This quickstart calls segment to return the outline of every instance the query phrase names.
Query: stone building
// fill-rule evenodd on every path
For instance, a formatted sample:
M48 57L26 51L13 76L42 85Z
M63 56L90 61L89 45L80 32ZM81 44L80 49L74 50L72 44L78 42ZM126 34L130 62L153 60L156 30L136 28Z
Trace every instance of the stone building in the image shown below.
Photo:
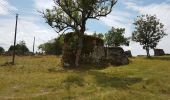
M100 65L105 61L106 61L112 64L117 65L121 65L128 64L129 62L128 58L125 53L123 49L119 47L104 47L104 41L101 39L96 37L85 35L84 34L83 41L83 46L81 54L80 63L81 64L91 64ZM64 40L63 53L62 62L63 66L69 67L70 66L74 66L75 58L76 51L77 37L75 33L68 33L67 35L66 33Z
M162 49L154 49L154 56L164 56L165 54L164 50Z

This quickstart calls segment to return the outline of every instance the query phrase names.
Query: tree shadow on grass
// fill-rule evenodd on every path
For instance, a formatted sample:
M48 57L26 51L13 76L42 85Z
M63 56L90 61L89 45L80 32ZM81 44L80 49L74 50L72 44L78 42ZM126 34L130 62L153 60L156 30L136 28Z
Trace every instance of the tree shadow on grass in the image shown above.
M121 77L123 76L119 77L121 76L112 75L100 72L92 72L89 74L93 75L96 81L97 85L101 86L102 87L109 87L121 89L128 89L128 87L134 84L138 83L142 81L142 78L134 77Z
M70 70L79 71L83 71L96 70L101 70L106 68L110 66L107 64L108 65L104 64L106 65L101 65L97 66L99 65L90 64L86 64L82 65L84 64L80 65L79 67L72 66L68 67L62 67L65 71Z
M85 63L87 64L82 64L78 67L73 66L71 67L66 68L68 67L64 67L65 70L70 70L79 71L83 71L96 70L102 70L112 66L113 67L123 67L127 65L128 64L122 65L118 65L112 64L108 62L104 62L106 63L98 64L91 64ZM132 63L131 59L130 61L129 59L129 64Z

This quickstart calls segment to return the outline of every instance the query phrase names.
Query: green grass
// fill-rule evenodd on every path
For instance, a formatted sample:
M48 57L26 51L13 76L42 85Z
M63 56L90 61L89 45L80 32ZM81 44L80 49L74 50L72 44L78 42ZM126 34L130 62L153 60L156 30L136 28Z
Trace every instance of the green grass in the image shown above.
M8 66L0 66L0 100L61 100L170 100L170 57L166 56L167 57L155 57L151 59L142 58L131 58L131 63L128 65L116 67L112 66L107 66L109 67L101 69L95 68L90 69L89 65L87 69L79 70L81 69L73 70L64 70L60 67L59 62L60 58L55 56L39 56L35 57L17 57L15 66L6 65ZM4 57L0 56L0 65L2 65L6 62L11 60L11 57Z

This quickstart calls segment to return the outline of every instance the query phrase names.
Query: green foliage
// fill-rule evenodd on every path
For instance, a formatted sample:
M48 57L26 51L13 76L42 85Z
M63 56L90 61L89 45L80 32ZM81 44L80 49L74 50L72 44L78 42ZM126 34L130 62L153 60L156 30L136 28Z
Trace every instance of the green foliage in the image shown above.
M0 54L4 53L5 51L3 47L0 47Z
M109 32L105 34L105 39L106 45L111 46L117 46L115 47L122 45L130 46L129 45L129 39L125 37L124 38L125 30L124 28L118 28L116 29L112 27L113 28L109 31L107 31Z
M62 53L62 49L64 42L64 36L63 35L59 36L59 37L52 40L46 43L39 45L38 49L39 47L39 51L40 50L43 52L47 53L45 54L54 55L61 55Z
M112 8L117 1L115 0L54 0L56 5L52 10L50 9L45 9L47 10L43 13L44 17L49 25L53 28L58 32L60 32L64 30L71 29L72 29L77 32L81 32L82 33L79 33L83 35L85 30L86 30L85 26L88 19L96 19L100 17L108 15L112 10Z
M102 33L98 33L98 35L95 31L95 34L94 32L92 36L102 39L104 39L104 35Z
M157 16L145 15L141 15L143 16L138 16L134 23L135 27L135 31L132 34L132 40L138 42L142 45L143 45L143 49L145 49L147 53L148 58L150 56L149 51L150 49L154 49L162 38L167 35L164 31L165 31L164 26L156 17Z
M20 41L20 43L15 46L15 48L16 54L21 55L23 55L29 52L29 50L26 45L25 41ZM13 52L14 48L14 46L12 44L8 50L8 52Z

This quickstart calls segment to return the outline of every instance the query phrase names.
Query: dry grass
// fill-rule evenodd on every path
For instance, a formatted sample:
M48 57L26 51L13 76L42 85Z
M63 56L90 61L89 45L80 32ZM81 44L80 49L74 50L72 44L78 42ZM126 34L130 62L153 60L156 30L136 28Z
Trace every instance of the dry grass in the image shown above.
M130 65L116 67L112 66L108 66L107 68L101 69L96 69L76 70L64 70L60 67L58 63L61 58L54 56L37 56L35 57L17 57L16 59L17 61L15 66L8 65L6 66L0 66L0 100L61 100L170 100L170 57L157 57L152 59L138 58L132 58ZM11 60L11 57L4 57L0 56L0 65L2 65L7 61Z

